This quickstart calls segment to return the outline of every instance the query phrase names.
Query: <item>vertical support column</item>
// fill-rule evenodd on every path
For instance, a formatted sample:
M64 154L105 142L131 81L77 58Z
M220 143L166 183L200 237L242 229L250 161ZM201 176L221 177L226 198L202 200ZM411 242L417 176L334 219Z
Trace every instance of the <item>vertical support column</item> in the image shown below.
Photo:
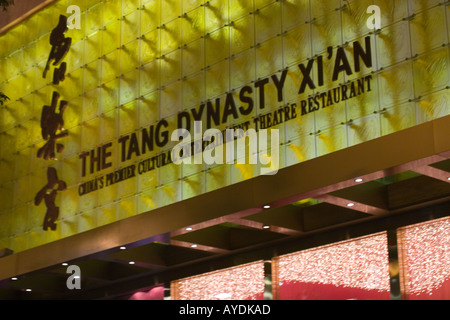
M397 238L397 230L389 230L387 234L388 236L389 263L390 282L391 300L401 300L400 279L400 270L398 249Z
M272 263L270 260L266 260L265 262L264 260L264 300L273 300L272 283Z
M164 287L164 300L172 300L171 293L171 288L170 284L165 284Z

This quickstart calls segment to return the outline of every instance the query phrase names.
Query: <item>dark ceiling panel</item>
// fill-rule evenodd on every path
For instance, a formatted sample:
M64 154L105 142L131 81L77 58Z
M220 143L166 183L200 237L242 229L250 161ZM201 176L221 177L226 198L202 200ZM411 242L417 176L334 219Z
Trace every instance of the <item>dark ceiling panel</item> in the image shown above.
M364 213L341 207L332 205L327 203L322 203L317 205L303 209L302 214L303 215L304 231L307 232L318 229L328 227L334 225L356 220L362 219L371 217L369 215Z
M286 237L285 236L271 232L267 230L258 230L234 224L222 224L215 226L189 233L174 237L174 240L176 240L213 247L229 250L234 250L239 249L259 243L264 242L268 242L283 238Z
M389 207L391 210L405 207L450 196L450 184L436 179L425 176L420 176L408 180L392 184L388 186L388 197Z

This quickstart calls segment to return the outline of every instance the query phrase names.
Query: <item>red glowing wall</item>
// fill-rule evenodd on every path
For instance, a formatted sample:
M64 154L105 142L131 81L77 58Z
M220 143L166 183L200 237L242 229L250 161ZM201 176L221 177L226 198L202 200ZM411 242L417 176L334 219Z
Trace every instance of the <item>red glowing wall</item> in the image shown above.
M410 300L450 300L450 218L446 218L399 229L397 233L399 252L402 298Z
M362 300L381 300L390 299L390 283L388 250L386 233L374 235L290 254L274 259L274 298L282 300L345 300L349 299Z

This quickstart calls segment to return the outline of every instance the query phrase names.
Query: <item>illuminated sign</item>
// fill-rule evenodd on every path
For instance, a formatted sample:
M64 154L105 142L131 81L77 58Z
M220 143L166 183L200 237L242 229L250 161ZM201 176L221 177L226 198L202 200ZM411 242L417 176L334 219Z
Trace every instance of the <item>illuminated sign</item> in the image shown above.
M204 131L215 129L218 136L226 137L226 130L279 130L279 165L280 169L447 115L449 108L449 58L448 45L448 7L431 3L399 1L394 8L391 1L383 0L367 3L354 0L337 9L325 0L304 1L172 0L125 1L117 0L92 1L82 4L72 1L57 1L2 35L0 51L0 91L10 97L0 109L0 227L0 245L18 252L228 186L263 174L264 163L238 162L237 155L234 164L175 164L171 152L181 141L172 141L172 133L181 128L193 132L195 121L201 121ZM47 176L49 169L63 184L47 188L58 191L49 206L35 205L34 199L43 187L52 183ZM192 140L191 155L207 151L214 142ZM48 212L52 218L44 232L41 222ZM257 154L262 159L270 155L271 150Z
M177 129L191 130L193 120L199 122L205 119L206 130L228 124L231 118L238 123L223 130L223 136L228 135L224 132L231 129L242 128L247 132L251 126L256 130L267 129L319 110L359 96L372 91L372 74L324 92L319 92L314 95L300 101L299 106L295 103L287 106L282 106L268 113L264 113L244 122L240 123L242 117L253 114L253 109L265 110L272 107L266 105L266 86L273 85L279 104L285 100L284 93L288 70L284 70L280 75L275 74L254 82L253 86L245 86L240 89L236 100L233 92L229 92L223 97L219 97L190 110L177 113ZM353 60L351 64L343 46L338 48L334 57L333 47L328 48L326 57L320 56L309 60L307 65L298 64L302 79L299 89L299 95L304 94L307 89L313 90L323 86L325 82L324 65L324 60L331 61L333 66L333 72L330 76L332 82L337 81L341 73L351 76L355 72L360 72L363 64L370 69L373 64L372 59L371 38L367 36L364 40L364 46L357 41L353 42ZM163 148L168 145L171 134L168 130L169 125L166 119L161 119L157 124L133 133L120 137L117 142L120 153L120 164L140 156L144 156L158 148ZM173 163L172 152L167 152L159 155L161 161L157 162L158 156L154 156L150 158L108 174L84 183L80 185L79 192L80 196L131 178L154 169ZM113 143L108 144L81 154L80 158L82 162L82 176L86 177L87 171L91 174L110 168L113 164L109 161L114 155L109 151ZM192 142L191 150L198 149L204 150L215 143L206 143L201 139L196 139L203 144L196 147L196 141ZM316 84L311 73L316 66L318 72ZM258 97L259 104L249 95L254 93ZM191 155L198 153L192 150Z

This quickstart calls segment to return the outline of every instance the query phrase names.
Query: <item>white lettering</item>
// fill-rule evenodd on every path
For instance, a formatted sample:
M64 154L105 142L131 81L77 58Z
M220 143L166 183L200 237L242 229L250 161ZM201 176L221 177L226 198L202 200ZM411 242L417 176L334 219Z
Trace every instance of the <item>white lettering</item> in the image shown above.
M67 287L70 291L75 289L80 290L81 288L81 270L78 266L74 265L70 265L67 269L66 273L71 274L69 273L73 274L67 279L66 283Z
M372 5L368 7L367 12L369 14L373 13L371 17L367 20L367 27L371 30L376 30L381 29L381 10L379 6L375 5Z
M81 29L81 10L79 6L75 5L70 5L67 9L67 11L65 11L69 14L73 14L68 18L67 23L67 27L70 29Z
M192 156L194 156L194 164L203 164L203 160L207 165L220 164L224 164L224 143L226 146L226 164L247 164L258 165L258 159L260 166L260 171L262 175L275 175L279 169L279 129L272 129L269 140L267 129L262 129L258 132L254 129L249 129L246 131L239 129L233 130L227 129L224 137L222 132L217 129L209 129L202 135L202 121L195 121L194 140L192 144L191 133L185 129L176 129L171 136L172 141L180 142L172 148L171 155L172 162L177 165L186 164L192 164Z

